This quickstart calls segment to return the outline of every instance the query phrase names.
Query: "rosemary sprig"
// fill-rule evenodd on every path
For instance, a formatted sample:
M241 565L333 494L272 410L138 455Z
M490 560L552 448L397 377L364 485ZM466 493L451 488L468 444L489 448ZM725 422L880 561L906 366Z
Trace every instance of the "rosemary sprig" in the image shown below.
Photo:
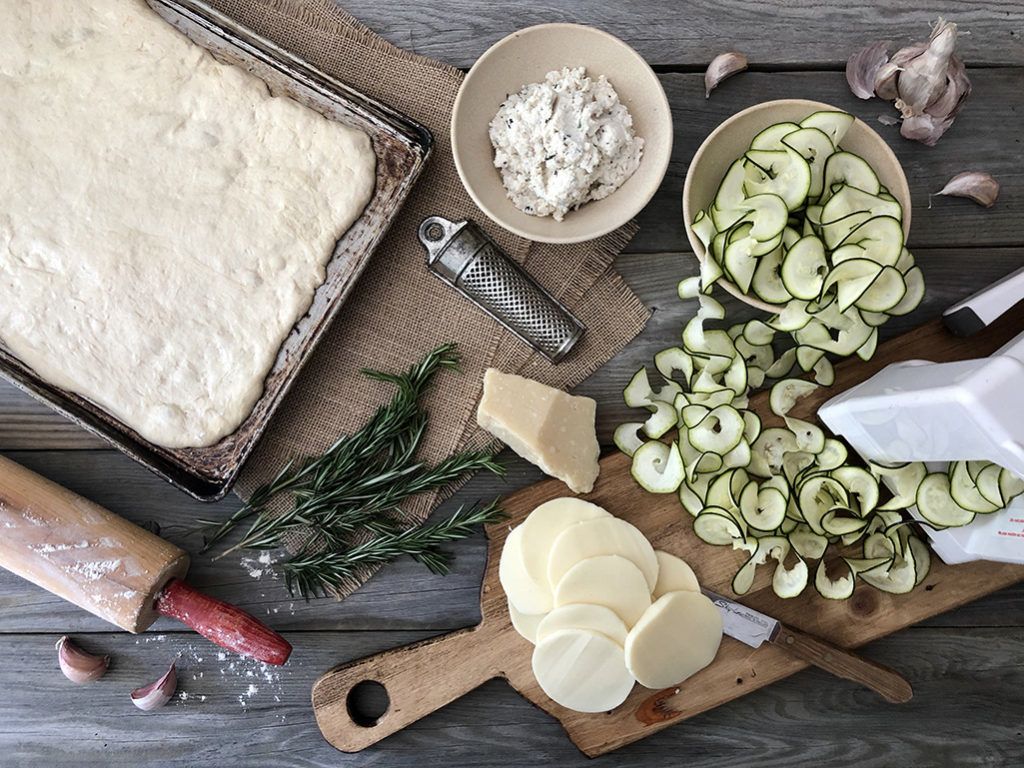
M451 555L440 549L441 545L471 535L477 525L495 522L504 517L496 500L483 507L475 505L468 509L461 507L450 517L437 523L385 533L371 540L342 551L327 549L294 555L283 563L286 585L291 592L297 592L307 597L339 591L357 583L361 569L385 563L403 555L410 555L433 572L442 575L448 572Z
M351 584L356 569L367 564L385 562L401 554L412 554L433 569L439 566L437 543L466 535L472 514L459 511L451 520L433 527L434 535L451 537L434 541L407 532L400 504L410 497L441 488L474 471L484 469L503 477L504 467L495 460L494 450L461 451L433 465L413 460L427 428L427 415L420 409L420 399L429 390L435 373L445 368L457 369L458 356L452 343L429 352L421 362L398 374L364 369L366 376L396 385L397 390L389 403L377 409L372 418L357 431L336 441L322 455L288 463L271 481L257 489L246 504L223 523L206 523L218 527L206 543L206 550L246 521L250 522L240 541L218 557L243 548L262 549L278 548L287 540L294 555L285 565L286 573L301 574L288 577L288 585L307 597L337 589L339 584ZM290 508L282 512L272 501L285 492L293 496ZM493 503L480 512L493 512Z

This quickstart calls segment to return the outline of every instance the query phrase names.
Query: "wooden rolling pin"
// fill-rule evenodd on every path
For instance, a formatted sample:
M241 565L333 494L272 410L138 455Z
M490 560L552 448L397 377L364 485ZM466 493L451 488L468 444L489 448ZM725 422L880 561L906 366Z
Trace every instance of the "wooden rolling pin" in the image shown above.
M183 581L190 559L185 551L134 524L11 461L0 456L0 565L24 578L106 620L136 634L145 630L161 615L174 617L223 647L270 664L284 664L292 648L284 638L242 610L194 590Z

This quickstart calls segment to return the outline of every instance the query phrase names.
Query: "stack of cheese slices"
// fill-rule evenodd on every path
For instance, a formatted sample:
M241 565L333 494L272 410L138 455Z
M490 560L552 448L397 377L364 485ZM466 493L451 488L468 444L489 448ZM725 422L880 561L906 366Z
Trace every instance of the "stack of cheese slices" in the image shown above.
M723 631L719 610L702 593L694 573L683 560L655 549L637 528L596 505L576 498L558 498L537 507L506 539L499 566L499 578L507 596L512 623L519 633L535 645L531 664L538 683L551 700L580 712L600 712L613 709L626 699L635 682L654 690L676 685L709 664L716 655Z

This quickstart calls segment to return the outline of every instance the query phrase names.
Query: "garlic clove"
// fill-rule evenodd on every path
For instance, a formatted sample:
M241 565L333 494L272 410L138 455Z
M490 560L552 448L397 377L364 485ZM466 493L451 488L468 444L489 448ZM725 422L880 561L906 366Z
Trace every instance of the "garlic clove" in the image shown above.
M76 683L84 683L99 679L107 670L110 660L108 655L99 656L87 653L71 641L69 637L64 635L56 643L59 665L65 677Z
M952 124L953 117L941 118L926 114L904 117L899 132L905 138L918 141L928 146L934 146L938 140Z
M874 96L876 75L880 68L888 62L888 41L880 41L872 44L854 54L848 59L846 67L846 77L851 90L858 98L869 99Z
M177 687L177 680L174 662L161 678L150 684L133 690L130 695L135 706L144 711L154 710L165 705L173 696Z
M954 66L948 77L945 91L925 109L926 113L938 117L955 117L960 110L966 98L971 93L971 84L962 63L958 57L954 56L960 67Z
M876 72L873 87L875 94L880 98L891 101L896 99L898 95L897 84L901 67L892 60L880 66Z
M999 183L989 174L985 172L968 171L960 173L951 178L941 190L934 194L968 198L985 207L992 207L998 196L1000 189Z
M711 92L724 80L748 68L748 59L743 55L736 52L727 52L718 55L711 61L705 73L704 79L706 92L705 97L709 98Z

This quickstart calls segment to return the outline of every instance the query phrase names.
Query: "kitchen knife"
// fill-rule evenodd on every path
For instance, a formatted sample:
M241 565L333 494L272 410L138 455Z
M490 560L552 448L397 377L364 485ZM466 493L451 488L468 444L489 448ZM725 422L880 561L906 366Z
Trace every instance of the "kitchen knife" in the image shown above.
M864 658L819 638L784 625L780 621L702 587L702 592L716 605L722 616L724 633L756 649L766 642L781 648L792 655L837 676L860 683L873 690L891 703L902 703L911 699L914 690L908 680L894 670Z

